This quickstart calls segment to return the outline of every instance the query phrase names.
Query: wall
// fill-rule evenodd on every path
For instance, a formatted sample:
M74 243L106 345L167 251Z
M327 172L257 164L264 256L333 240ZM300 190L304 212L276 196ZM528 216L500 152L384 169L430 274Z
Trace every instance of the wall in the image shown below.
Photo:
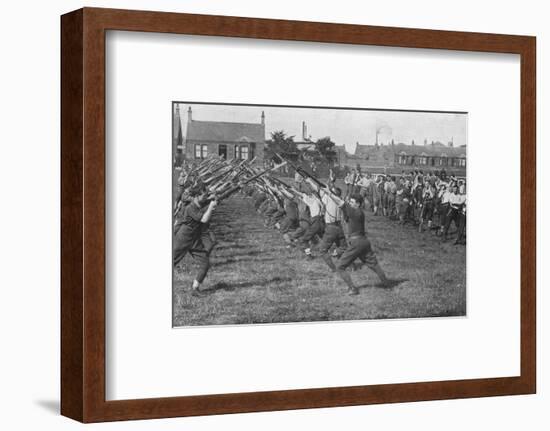
M236 147L248 146L248 161L255 157L259 163L263 161L264 153L264 143L244 143L238 144L230 143L222 144L215 142L188 140L185 145L185 154L188 160L194 160L195 158L196 145L207 145L207 157L215 156L219 156L219 149L220 145L226 145L227 153L227 159L230 160L235 158L239 153L236 154Z
M539 381L537 395L299 411L166 420L86 426L88 430L183 429L206 430L229 429L255 430L260 429L364 429L453 430L488 429L511 430L519 429L540 430L547 429L550 418L549 338L548 295L544 288L550 282L548 266L550 237L548 228L542 221L549 212L548 171L540 169L550 161L550 150L541 143L549 141L548 126L542 120L549 117L550 35L545 2L526 0L521 2L483 1L442 2L435 0L364 2L350 0L315 2L288 0L258 2L241 0L182 0L58 1L43 2L23 0L4 4L2 11L2 62L0 88L2 112L0 172L2 207L0 218L0 265L2 348L0 373L1 423L3 429L84 430L82 425L58 416L59 398L59 56L59 15L83 5L335 22L533 35L538 36L538 131L539 199L538 203L539 261L538 285ZM362 358L349 358L353 366L359 366Z

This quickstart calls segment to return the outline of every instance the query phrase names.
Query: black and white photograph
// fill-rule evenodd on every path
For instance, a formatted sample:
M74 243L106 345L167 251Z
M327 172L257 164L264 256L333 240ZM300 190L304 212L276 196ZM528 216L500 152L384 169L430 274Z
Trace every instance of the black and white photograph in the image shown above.
M173 171L173 327L249 324L466 316L466 215L468 114L463 112L257 105L213 104L177 101L172 103Z

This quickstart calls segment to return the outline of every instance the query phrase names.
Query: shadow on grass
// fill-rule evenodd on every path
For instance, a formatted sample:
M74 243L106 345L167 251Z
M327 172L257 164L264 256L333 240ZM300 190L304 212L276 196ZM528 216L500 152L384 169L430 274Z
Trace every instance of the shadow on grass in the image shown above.
M228 250L232 251L235 250L246 249L250 249L252 245L248 244L223 244L225 245L220 245L215 247L216 252L217 251Z
M244 258L239 258L229 257L222 261L212 263L211 267L220 267L237 263L245 263L250 262L254 263L261 262L268 262L277 261L280 259L274 258L255 258L251 255L239 255L236 257L246 257ZM245 258L247 257L252 257L249 259Z
M409 280L407 279L402 278L400 279L388 279L387 283L385 284L380 283L382 282L377 282L373 284L366 284L359 286L358 285L358 289L364 289L374 287L376 288L388 290L392 289L405 282Z
M293 279L289 277L275 277L270 279L262 279L244 282L236 282L230 283L221 281L213 285L209 288L202 291L205 293L213 293L217 291L227 291L231 292L239 289L251 287L264 287L274 283L290 282Z

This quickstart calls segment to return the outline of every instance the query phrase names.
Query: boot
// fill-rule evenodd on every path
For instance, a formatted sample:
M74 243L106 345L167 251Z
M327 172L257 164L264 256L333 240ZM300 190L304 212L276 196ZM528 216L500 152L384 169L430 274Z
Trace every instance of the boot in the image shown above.
M378 263L370 268L376 273L379 278L381 282L382 286L387 287L389 286L389 281L386 276L385 272L382 269Z
M206 296L206 293L200 290L199 287L192 287L191 294L194 297L202 298Z
M357 295L359 292L357 288L354 284L349 273L348 273L344 270L340 270L342 271L338 271L338 272L340 276L344 281L348 287L348 291L347 291L349 295Z
M335 265L330 255L327 254L329 253L326 253L322 255L322 257L323 259L332 272L336 272L337 270Z

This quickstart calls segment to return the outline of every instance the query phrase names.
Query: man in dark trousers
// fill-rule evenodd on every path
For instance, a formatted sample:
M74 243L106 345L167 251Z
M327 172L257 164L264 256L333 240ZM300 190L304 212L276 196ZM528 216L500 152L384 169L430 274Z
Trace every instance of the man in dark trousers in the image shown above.
M359 194L355 194L350 197L349 203L341 202L340 205L343 211L344 219L347 223L348 229L348 246L341 256L336 265L337 272L347 285L349 295L357 295L359 291L352 281L351 276L346 270L356 259L358 259L376 273L383 285L388 287L389 281L378 262L375 254L372 249L370 241L367 239L365 231L365 217L361 206L364 200Z
M330 197L335 196L341 198L342 193L341 189L333 187L333 183L331 180L331 191L326 191L320 187L312 180L306 180L314 190L318 192L321 197L321 201L324 207L324 215L325 229L319 245L319 253L321 257L332 271L336 272L337 270L331 257L329 251L334 244L336 248L334 253L339 257L346 248L346 240L342 224L342 211L336 200Z
M174 229L175 233L173 251L173 262L174 268L178 265L188 252L189 252L199 265L199 271L192 284L192 295L199 297L205 295L200 290L200 285L206 276L210 265L209 256L213 244L208 243L209 239L208 230L210 220L213 212L217 205L217 201L213 200L206 206L207 193L204 187L196 187L191 188L189 195L192 199L191 203L186 207L183 217L177 221Z

